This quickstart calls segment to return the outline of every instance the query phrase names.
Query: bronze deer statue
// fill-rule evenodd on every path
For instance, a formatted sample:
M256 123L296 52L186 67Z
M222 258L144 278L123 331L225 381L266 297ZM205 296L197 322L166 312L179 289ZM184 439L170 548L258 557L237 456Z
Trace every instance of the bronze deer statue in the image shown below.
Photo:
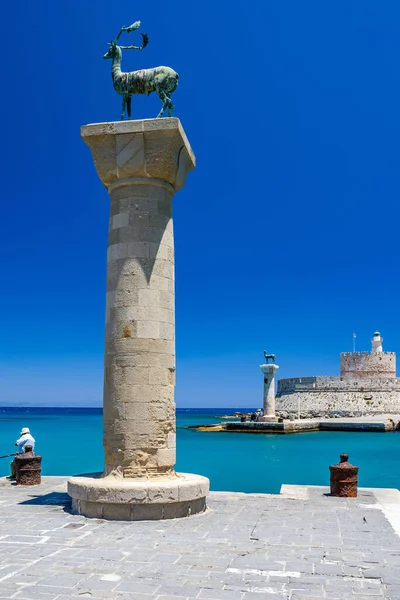
M267 354L265 350L264 351L264 355L266 363L267 365L269 361L270 358L274 364L275 362L275 355L273 354Z
M109 43L110 47L103 59L112 59L112 77L114 88L122 97L122 111L121 120L124 120L126 109L129 120L131 117L131 99L133 94L149 94L155 91L158 95L163 104L160 112L157 117L161 117L166 109L168 109L168 116L172 116L173 106L170 95L175 91L178 84L178 74L172 69L165 66L161 66L129 72L121 72L122 51L131 49L138 50L142 50L147 46L149 39L147 34L142 34L142 46L137 46L133 45L127 46L122 46L116 45L123 31L129 33L139 28L141 24L139 20L128 27L122 27L117 37Z

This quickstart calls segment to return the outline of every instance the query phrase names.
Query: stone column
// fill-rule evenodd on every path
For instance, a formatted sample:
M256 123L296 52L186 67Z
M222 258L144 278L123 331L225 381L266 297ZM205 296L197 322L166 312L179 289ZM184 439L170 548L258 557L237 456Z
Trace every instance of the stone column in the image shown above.
M104 384L104 436L105 468L101 478L75 478L68 483L75 510L84 515L120 519L168 518L192 514L204 510L209 481L201 476L175 473L175 409L174 398L175 376L174 257L172 202L173 194L184 186L187 173L195 167L195 158L178 118L92 124L81 128L81 135L91 150L99 177L108 190L111 201L107 262L106 321Z
M275 409L275 374L279 367L278 365L272 364L262 364L260 368L264 376L264 390L263 405L264 415L261 419L261 421L273 421L277 420Z

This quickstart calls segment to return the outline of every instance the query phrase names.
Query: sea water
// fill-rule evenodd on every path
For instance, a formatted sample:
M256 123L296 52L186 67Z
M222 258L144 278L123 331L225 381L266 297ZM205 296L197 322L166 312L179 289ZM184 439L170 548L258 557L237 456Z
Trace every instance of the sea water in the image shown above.
M383 487L400 488L400 433L334 432L312 432L289 435L275 434L266 434L203 432L187 429L188 425L221 422L221 415L232 413L234 409L177 409L177 459L176 470L204 475L210 479L212 491L236 491L258 493L278 493L282 484L329 485L329 465L338 462L340 453L349 453L351 463L359 465L359 485L367 487ZM37 442L36 451L43 456L42 475L70 475L103 470L102 425L102 409L64 409L24 408L18 409L0 408L0 455L11 453L15 450L14 444L22 427L29 427ZM8 475L10 458L0 459L0 475Z

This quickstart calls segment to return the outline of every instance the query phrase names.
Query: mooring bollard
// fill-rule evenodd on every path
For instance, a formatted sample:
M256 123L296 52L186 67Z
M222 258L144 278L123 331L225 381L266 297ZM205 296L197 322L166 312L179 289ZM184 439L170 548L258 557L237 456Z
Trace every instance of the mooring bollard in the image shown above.
M25 453L15 456L16 468L16 485L41 485L41 465L42 457L37 455L32 452L32 447L27 445Z
M358 473L359 467L353 465L348 462L349 454L340 454L340 463L330 466L330 491L332 496L339 497L357 497Z

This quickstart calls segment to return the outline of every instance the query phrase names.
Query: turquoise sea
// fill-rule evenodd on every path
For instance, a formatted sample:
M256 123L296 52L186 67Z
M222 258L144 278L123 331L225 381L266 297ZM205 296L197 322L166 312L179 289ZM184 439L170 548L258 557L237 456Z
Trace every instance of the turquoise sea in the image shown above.
M350 454L350 461L360 466L359 485L369 487L391 487L400 488L400 433L328 432L315 432L290 435L201 432L184 428L188 425L218 422L222 419L217 415L229 414L241 409L177 409L177 470L201 474L210 478L212 490L273 493L278 493L282 483L296 484L329 485L329 465L338 462L340 453L346 452ZM22 427L29 427L37 442L36 452L43 456L43 475L69 475L103 470L102 429L102 409L0 408L0 455L14 452L14 444ZM0 459L0 475L8 475L10 459Z

